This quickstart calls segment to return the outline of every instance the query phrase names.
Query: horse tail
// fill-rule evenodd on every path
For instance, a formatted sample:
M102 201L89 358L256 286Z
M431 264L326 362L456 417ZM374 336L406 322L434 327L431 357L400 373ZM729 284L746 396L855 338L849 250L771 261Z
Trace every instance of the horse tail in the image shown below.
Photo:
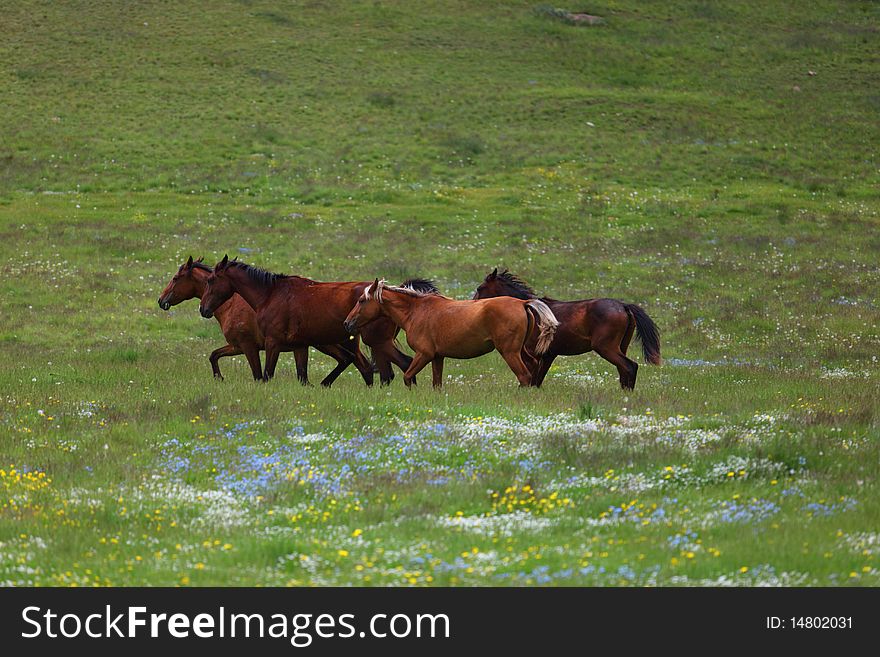
M531 310L526 305L526 314L527 324L524 342L523 341L522 349L527 355L534 359L539 357L529 349L529 339L536 325L537 318L536 311Z
M635 333L637 339L641 341L643 350L644 357L647 363L655 365L660 365L662 361L660 351L659 330L655 323L641 307L635 304L623 304L628 313L635 322L636 328Z
M537 299L532 299L524 303L528 312L534 313L535 327L539 332L535 349L535 355L539 356L544 354L548 349L559 325L559 323L552 311L545 303Z

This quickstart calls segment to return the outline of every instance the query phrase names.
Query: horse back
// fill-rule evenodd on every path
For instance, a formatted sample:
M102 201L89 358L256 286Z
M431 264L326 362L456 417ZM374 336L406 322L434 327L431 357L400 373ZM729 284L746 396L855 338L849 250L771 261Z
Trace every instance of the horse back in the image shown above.
M574 355L587 352L592 349L597 338L601 338L607 335L622 335L626 330L629 320L629 316L623 303L617 299L601 298L570 301L544 300L559 321L559 326L549 350L557 355Z
M307 341L314 343L318 340L323 340L327 343L344 342L350 338L343 328L344 320L370 283L365 281L321 282L305 279L285 280L275 284L280 288L274 293L270 311L275 317L274 324L285 324L284 333L301 336ZM362 342L372 347L392 341L397 329L396 325L386 318L379 318L364 327L361 332Z

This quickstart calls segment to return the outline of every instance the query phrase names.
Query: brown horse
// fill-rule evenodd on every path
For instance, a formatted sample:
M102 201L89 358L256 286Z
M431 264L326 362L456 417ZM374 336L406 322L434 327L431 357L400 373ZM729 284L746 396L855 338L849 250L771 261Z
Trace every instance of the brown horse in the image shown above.
M264 337L266 354L263 379L267 380L273 377L280 351L295 349L299 347L346 343L353 356L353 362L368 385L372 383L372 367L360 351L357 339L347 335L342 325L344 318L368 283L347 282L339 283L320 283L303 277L272 273L234 260L230 262L227 256L214 267L200 305L200 312L205 317L211 317L215 309L236 293L240 294L256 313L256 321ZM392 362L402 369L408 368L412 359L398 350L393 341L399 329L392 321L384 320L367 327L362 336L363 340L371 348L384 384L392 379L390 366ZM383 370L387 373L387 382Z
M228 344L213 351L209 358L214 376L219 379L223 379L218 362L220 358L242 354L246 356L255 380L261 380L263 375L259 352L263 349L263 338L257 325L255 312L237 293L216 309L214 315ZM164 310L187 300L202 297L212 269L202 263L202 257L195 261L190 256L187 262L181 265L159 297L158 304ZM336 369L321 382L328 387L355 358L347 345L339 345L335 348L317 347L319 351L336 358L338 364ZM295 349L295 356L298 377L302 380L306 379L307 346Z
M634 333L642 342L644 359L649 363L657 365L661 363L659 331L655 324L643 309L637 305L606 298L564 302L542 296L541 300L550 308L560 324L552 342L533 372L532 385L540 386L555 358L560 355L578 355L592 350L617 367L622 388L634 389L638 367L637 363L625 355ZM475 292L473 299L483 299L504 296L509 296L521 299L537 299L537 295L526 282L505 270L499 273L496 267L485 279Z
M537 364L536 356L544 353L552 340L558 324L549 308L539 300L523 301L507 297L478 301L456 301L437 294L424 294L410 289L390 286L377 279L361 294L345 321L345 329L354 334L365 324L385 315L406 332L407 342L416 353L410 366L404 375L405 385L410 386L419 371L431 361L434 387L441 387L444 357L467 359L483 355L497 349L517 377L521 386L529 386L531 381L530 367ZM527 338L534 342L534 350L525 348Z

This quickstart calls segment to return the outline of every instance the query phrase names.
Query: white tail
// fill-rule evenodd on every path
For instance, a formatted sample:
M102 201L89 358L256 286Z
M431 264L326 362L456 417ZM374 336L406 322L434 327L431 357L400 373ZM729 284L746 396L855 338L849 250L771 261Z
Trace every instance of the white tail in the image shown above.
M537 299L533 299L524 304L535 313L536 325L539 331L539 334L534 355L542 355L546 352L550 345L558 327L559 323L552 311L545 303Z

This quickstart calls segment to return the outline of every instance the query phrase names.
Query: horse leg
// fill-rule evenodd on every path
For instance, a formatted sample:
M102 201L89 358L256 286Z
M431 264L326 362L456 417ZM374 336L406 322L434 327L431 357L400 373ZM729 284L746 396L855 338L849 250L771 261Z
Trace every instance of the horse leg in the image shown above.
M219 359L222 357L238 355L243 352L231 344L228 344L215 350L210 354L209 359L214 377L222 381L223 377L220 371L218 364Z
M337 365L321 382L321 387L330 387L342 372L351 364L354 359L353 353L339 345L323 345L316 348L323 353L337 360Z
M636 325L633 317L632 317L629 312L626 313L627 319L627 323L625 331L620 344L620 351L625 355L633 337Z
M355 366L361 374L367 387L373 386L374 376L372 365L366 358L361 351L357 342L354 343L354 362Z
M406 372L412 362L413 358L402 352L392 343L390 351L390 360L400 368L402 372ZM416 382L415 378L413 378L414 385Z
M398 349L396 346L392 345L390 358L404 373L409 367L413 359L409 356Z
M266 358L262 381L268 381L273 378L280 353L280 346L273 341L267 339L265 343Z
M532 379L532 375L523 361L520 349L507 351L500 352L502 357L517 377L521 387L530 386Z
M432 357L422 353L416 353L409 367L404 374L404 383L409 388L415 381L416 374L422 370L427 364L433 360Z
M442 385L442 379L444 362L444 358L441 356L436 356L432 361L433 388L440 388Z
M380 382L382 386L390 385L393 380L394 376L390 361L380 348L374 347L372 349L373 356L380 376Z
M247 359L253 375L254 380L258 380L262 379L262 369L260 359L259 349L255 344L249 343L241 347Z
M540 358L534 355L524 346L521 352L521 357L528 370L533 373L538 367L540 360Z
M539 388L542 384L556 356L555 354L545 353L540 359L537 364L536 368L532 370L532 385Z
M308 385L308 347L298 347L293 350L297 377L299 381L302 385Z
M619 374L620 385L624 389L632 390L635 386L638 368L638 364L634 361L623 354L619 348L602 346L593 348L600 356L617 367Z

